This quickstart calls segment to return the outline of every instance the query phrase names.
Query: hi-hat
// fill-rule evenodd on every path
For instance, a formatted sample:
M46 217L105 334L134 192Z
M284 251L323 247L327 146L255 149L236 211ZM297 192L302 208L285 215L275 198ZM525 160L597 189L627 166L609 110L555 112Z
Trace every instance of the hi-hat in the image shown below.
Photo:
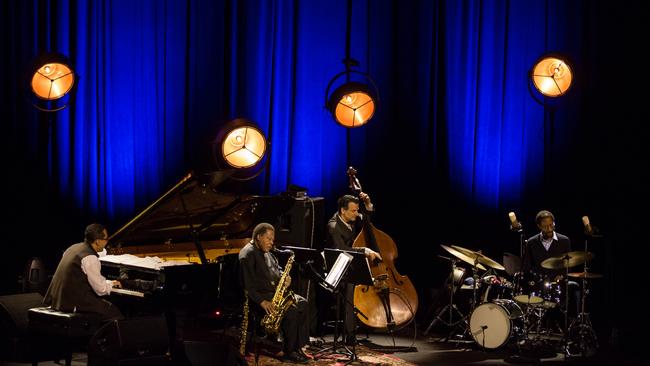
M471 258L473 262L477 260L478 262L496 269L504 270L506 269L502 265L486 256L481 253L477 252L461 247L452 244L452 248L453 248Z
M590 252L578 251L574 251L572 252L568 252L560 256L556 257L552 257L545 260L541 262L541 267L548 269L563 269L573 267L584 263L593 259L594 254Z
M463 261L473 266L475 265L475 260L472 258L451 247L443 245L440 246L451 254ZM482 270L486 270L486 268L479 263L475 266Z
M577 278L581 278L592 279L605 277L601 274L588 272L576 272L574 273L569 273L568 276L570 277Z

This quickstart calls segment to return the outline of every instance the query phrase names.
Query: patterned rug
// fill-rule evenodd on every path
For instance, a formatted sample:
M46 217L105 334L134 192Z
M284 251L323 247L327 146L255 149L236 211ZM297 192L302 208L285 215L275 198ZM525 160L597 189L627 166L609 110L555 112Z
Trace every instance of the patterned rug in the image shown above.
M356 346L356 353L360 363L385 366L416 366L414 364L398 358L393 355L376 352L362 345ZM343 354L322 354L313 359L306 365L323 366L343 366L351 357ZM261 352L259 359L259 365L297 365L294 363L283 363L280 358L265 352ZM249 365L254 365L254 356L250 353L246 358ZM313 350L307 352L308 356L313 356Z

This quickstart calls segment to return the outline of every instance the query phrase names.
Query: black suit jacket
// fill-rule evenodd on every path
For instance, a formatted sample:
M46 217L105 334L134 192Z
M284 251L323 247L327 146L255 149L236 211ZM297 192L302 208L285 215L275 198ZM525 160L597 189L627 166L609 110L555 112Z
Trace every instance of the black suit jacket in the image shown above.
M342 221L337 213L335 213L328 222L327 228L328 230L327 243L330 248L345 250L361 251L364 249L352 248L354 241L358 235L362 228L362 224L361 217L351 224L352 230L349 229L346 224Z
M239 255L241 281L243 286L248 292L249 299L259 305L264 300L272 301L279 277L274 276L266 264L264 253L250 242L240 250Z
M522 265L522 270L525 272L531 271L543 274L549 276L551 278L561 274L565 274L565 269L548 269L541 267L541 262L550 257L558 257L567 252L571 251L570 239L566 236L556 232L557 240L553 240L548 251L544 248L541 240L543 235L540 233L528 239L527 242L526 251Z

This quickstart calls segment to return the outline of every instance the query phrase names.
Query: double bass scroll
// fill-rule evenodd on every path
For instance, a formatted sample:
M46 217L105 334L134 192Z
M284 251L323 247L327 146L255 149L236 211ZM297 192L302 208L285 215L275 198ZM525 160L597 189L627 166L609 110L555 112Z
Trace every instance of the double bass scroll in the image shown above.
M354 304L367 318L357 316L361 322L372 328L394 330L409 323L416 314L418 306L418 297L414 286L408 277L400 274L395 267L394 262L398 255L397 246L391 237L374 226L370 221L370 215L364 215L362 230L354 241L352 247L367 247L380 253L382 261L371 261L370 268L374 282L374 286L362 285L356 285L354 293ZM347 172L351 189L358 195L362 190L361 185L356 176L356 170L350 166Z

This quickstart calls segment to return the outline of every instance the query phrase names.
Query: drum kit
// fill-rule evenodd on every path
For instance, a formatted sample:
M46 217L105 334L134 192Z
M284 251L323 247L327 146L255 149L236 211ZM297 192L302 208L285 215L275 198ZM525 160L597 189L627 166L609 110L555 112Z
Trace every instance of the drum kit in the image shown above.
M512 341L516 341L518 347L525 344L535 345L545 341L559 340L566 355L584 351L585 343L595 343L595 334L585 310L587 280L596 279L604 276L589 272L586 263L594 259L594 254L586 251L575 251L566 253L558 257L548 258L541 263L541 267L552 270L565 270L564 280L555 282L538 273L530 272L515 272L512 281L500 276L498 271L506 271L504 266L480 252L454 245L440 245L452 257L438 256L450 262L450 292L449 301L431 322L424 332L425 336L436 324L441 323L453 328L448 340L454 335L459 338L471 337L473 342L485 349L494 349L502 347ZM569 327L568 323L568 294L567 287L569 278L583 280L580 312ZM545 320L550 309L558 309L564 316L564 328L560 330L559 338ZM468 313L463 315L454 297L458 289L472 292L469 302ZM466 270L456 264L461 261L471 266L471 276L465 276ZM568 272L571 267L584 265L583 272Z

